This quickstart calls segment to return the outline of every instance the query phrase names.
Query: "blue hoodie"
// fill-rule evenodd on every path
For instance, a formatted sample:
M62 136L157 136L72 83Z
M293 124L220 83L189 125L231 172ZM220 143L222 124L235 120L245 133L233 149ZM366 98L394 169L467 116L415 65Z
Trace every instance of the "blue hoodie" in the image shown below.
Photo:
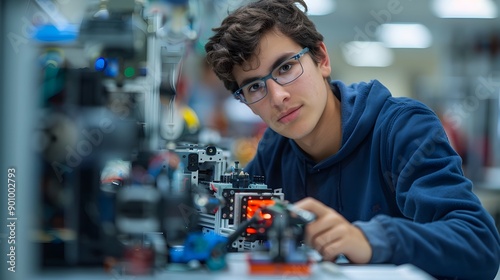
M500 259L500 238L492 218L486 211L472 191L472 183L463 175L461 158L451 147L438 117L425 105L412 99L392 97L388 89L375 80L369 83L361 83L348 86L338 81L332 82L332 89L341 102L342 145L337 153L318 163L310 159L293 140L284 137L267 128L259 144L256 156L246 167L245 171L252 175L264 175L268 186L275 189L281 188L287 200L294 202L306 197L313 197L334 209L362 230L370 243L373 251L371 263L413 264L434 276L455 279L493 279L498 271Z

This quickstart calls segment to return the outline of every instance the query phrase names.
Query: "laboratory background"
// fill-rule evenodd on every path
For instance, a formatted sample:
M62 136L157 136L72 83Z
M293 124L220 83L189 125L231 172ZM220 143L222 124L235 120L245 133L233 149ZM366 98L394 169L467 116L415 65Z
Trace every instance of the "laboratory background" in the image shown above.
M218 250L221 243L233 241L233 252L251 251L261 239L274 232L249 227L244 217L260 206L283 196L269 191L262 178L249 178L240 172L252 157L266 125L243 104L234 99L206 64L204 46L212 32L229 12L248 1L241 0L4 0L0 4L0 155L1 279L34 279L55 271L59 277L38 279L72 279L70 271L96 271L111 279L135 279L135 275L153 275L152 268L171 263L190 263L193 258L211 271L225 265L225 252ZM414 98L430 106L440 118L452 145L462 158L464 173L474 182L474 191L500 227L500 0L308 0L308 14L325 38L332 65L332 79L351 83L379 79L394 95ZM185 221L203 226L203 233L216 232L214 237L186 234ZM181 243L188 237L206 246L189 248ZM188 185L204 186L202 190L185 190ZM291 212L285 204L275 211ZM171 206L180 202L187 207L181 209ZM166 251L165 243L177 244ZM213 189L223 190L214 196Z

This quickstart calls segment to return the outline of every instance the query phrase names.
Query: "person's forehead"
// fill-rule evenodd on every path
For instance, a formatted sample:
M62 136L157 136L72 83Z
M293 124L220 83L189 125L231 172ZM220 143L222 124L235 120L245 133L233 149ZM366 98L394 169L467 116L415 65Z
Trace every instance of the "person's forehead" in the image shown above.
M236 65L233 70L233 74L237 82L239 83L248 77L254 76L259 77L266 75L272 68L276 61L286 54L291 56L300 51L300 46L289 37L278 32L274 31L268 31L261 39L257 48L251 58L247 62L242 65Z

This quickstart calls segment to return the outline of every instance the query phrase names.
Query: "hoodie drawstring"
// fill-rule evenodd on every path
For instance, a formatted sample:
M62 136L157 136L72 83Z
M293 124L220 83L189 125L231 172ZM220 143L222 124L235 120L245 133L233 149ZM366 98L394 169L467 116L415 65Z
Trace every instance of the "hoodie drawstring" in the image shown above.
M339 173L338 178L339 178L337 181L337 201L339 209L339 212L342 212L343 210L343 208L341 196L341 190L342 172L342 166L340 162L338 168L340 169L338 175Z

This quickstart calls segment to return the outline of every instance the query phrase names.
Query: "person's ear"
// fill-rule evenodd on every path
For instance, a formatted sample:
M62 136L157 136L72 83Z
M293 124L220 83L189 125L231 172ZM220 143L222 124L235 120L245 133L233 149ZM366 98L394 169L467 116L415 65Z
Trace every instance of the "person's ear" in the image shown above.
M319 60L318 65L322 74L324 78L330 77L331 71L331 65L329 55L326 46L324 42L320 42L319 45L319 51L318 56Z

